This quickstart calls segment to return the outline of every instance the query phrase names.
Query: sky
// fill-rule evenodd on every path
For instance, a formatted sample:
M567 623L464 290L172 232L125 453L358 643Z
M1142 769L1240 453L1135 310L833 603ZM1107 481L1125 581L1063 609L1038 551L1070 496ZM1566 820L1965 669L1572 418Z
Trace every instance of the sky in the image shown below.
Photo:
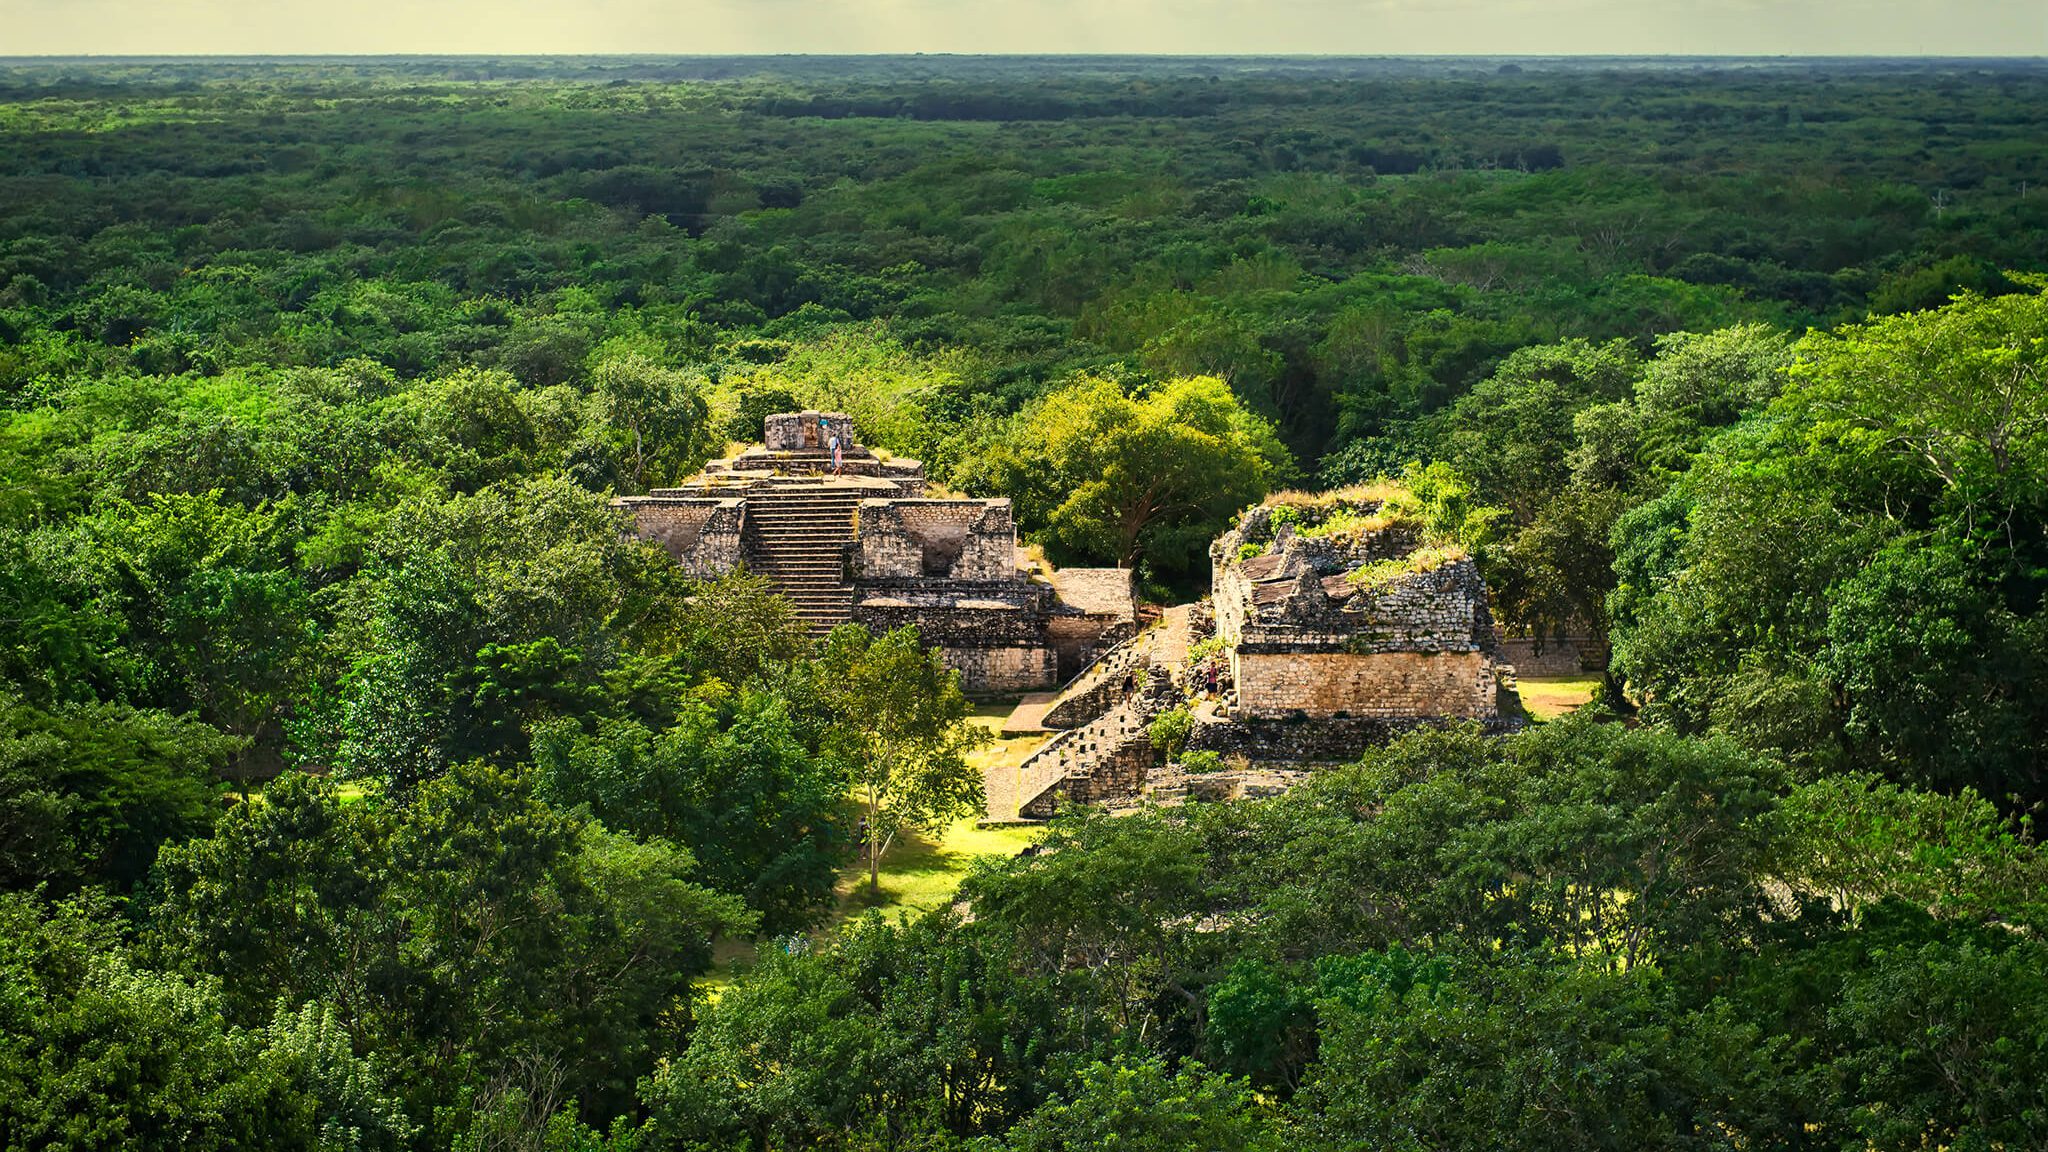
M423 54L1079 53L1312 54L2048 55L2048 0L0 0L0 55Z

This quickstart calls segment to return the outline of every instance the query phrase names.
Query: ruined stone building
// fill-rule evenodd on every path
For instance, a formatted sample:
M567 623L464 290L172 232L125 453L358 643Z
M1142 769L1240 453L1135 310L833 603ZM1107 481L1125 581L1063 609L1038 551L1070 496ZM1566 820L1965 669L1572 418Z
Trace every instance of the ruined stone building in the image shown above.
M1501 699L1500 650L1485 586L1475 563L1458 548L1423 546L1414 525L1385 511L1383 499L1257 506L1211 546L1215 632L1226 647L1234 694L1228 714L1238 720L1401 720L1448 717L1486 721L1499 717Z
M1466 720L1499 730L1517 723L1511 668L1503 663L1485 586L1474 562L1456 547L1429 545L1415 522L1390 505L1391 491L1360 491L1272 502L1249 510L1212 545L1213 589L1210 603L1173 610L1163 624L1118 647L1058 696L1045 713L1045 724L1061 729L1018 768L990 772L990 819L1044 819L1063 800L1122 805L1192 796L1228 797L1284 789L1313 765L1348 762L1410 727ZM1206 768L1197 774L1162 763L1147 729L1160 713L1185 706L1193 723L1186 746Z
M840 413L800 412L767 416L763 443L716 462L681 486L617 500L640 537L661 542L686 571L705 578L743 569L769 579L817 635L851 620L879 632L910 624L960 672L965 690L984 697L1049 689L1075 675L1102 651L1133 634L1135 608L1129 571L1114 569L1050 569L1021 554L1008 499L928 498L926 478L918 461L880 456L859 443L851 419Z

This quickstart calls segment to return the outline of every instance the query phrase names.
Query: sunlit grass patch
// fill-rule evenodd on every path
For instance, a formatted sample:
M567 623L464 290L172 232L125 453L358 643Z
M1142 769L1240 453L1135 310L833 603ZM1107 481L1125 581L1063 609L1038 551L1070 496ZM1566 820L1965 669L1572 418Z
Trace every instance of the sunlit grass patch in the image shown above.
M839 904L834 924L873 909L888 915L922 913L951 903L960 884L979 858L1014 855L1038 839L1038 829L1027 827L979 828L972 817L954 823L936 840L912 833L901 834L882 859L879 893L869 886L866 863L860 862L842 872L839 885Z
M1598 676L1575 677L1521 677L1517 679L1517 690L1524 708L1536 720L1550 720L1569 713L1589 702L1603 680Z

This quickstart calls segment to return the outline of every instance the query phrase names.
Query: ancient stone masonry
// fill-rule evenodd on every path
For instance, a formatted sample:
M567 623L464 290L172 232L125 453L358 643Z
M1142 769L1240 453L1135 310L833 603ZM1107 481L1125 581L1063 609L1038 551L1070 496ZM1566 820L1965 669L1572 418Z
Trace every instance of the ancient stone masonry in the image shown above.
M858 442L851 419L840 413L799 412L766 417L763 443L716 462L682 485L616 501L641 537L660 542L692 576L711 577L743 568L772 581L816 635L852 620L879 632L910 624L961 673L964 690L977 695L1002 695L1051 688L1134 631L1135 608L1129 572L1116 569L1045 570L1023 559L1008 499L925 498L926 480L918 461L879 456Z
M709 577L738 568L743 556L742 527L745 502L737 498L703 497L651 503L638 510L637 521L639 534L662 544L682 568L692 576Z
M1276 525L1274 507L1253 508L1212 547L1217 634L1228 649L1234 696L1226 713L1232 720L1498 718L1505 681L1485 585L1472 559L1452 547L1417 548L1417 531L1400 517L1387 515L1378 501L1289 508L1294 514Z
M1576 677L1599 674L1607 668L1610 657L1609 647L1603 639L1588 635L1567 635L1548 637L1503 637L1501 644L1504 655L1513 665L1519 678L1544 677Z
M1043 715L1043 725L1054 729L1073 728L1087 723L1123 702L1151 670L1154 633L1147 632L1124 642L1108 652L1062 689L1058 697Z
M1214 591L1209 605L1170 609L1164 622L1116 649L1061 692L1042 713L1047 727L1073 726L1053 737L1018 769L991 770L989 789L991 820L1044 818L1063 800L1124 807L1140 803L1267 795L1294 785L1315 765L1346 762L1410 729L1450 721L1476 722L1491 731L1507 730L1519 722L1512 700L1512 669L1502 662L1485 586L1473 561L1454 546L1426 541L1412 520L1386 505L1393 492L1315 496L1250 509L1212 547ZM1148 737L1150 720L1172 707L1188 707L1192 728L1180 764L1162 764Z
M1149 733L1150 722L1181 699L1177 688L1165 669L1153 669L1130 695L1110 711L1077 728L1061 732L1015 769L996 769L1016 773L1015 785L997 790L1009 799L1010 812L996 813L992 794L992 818L1048 819L1061 802L1121 805L1133 803L1142 796L1158 758Z

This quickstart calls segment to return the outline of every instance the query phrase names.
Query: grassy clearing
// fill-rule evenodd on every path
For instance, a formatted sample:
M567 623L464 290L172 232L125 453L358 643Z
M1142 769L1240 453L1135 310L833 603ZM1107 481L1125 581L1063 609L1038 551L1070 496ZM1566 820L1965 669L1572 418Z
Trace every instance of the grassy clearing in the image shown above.
M1524 708L1532 718L1539 720L1553 719L1569 713L1589 702L1602 680L1597 675L1587 677L1517 678L1517 690Z
M1012 856L1037 839L1038 830L1031 828L978 829L972 817L953 824L936 840L908 833L901 834L882 859L879 893L869 887L865 863L842 871L839 887L839 904L828 931L873 908L886 916L919 914L948 904L976 860L988 856Z
M837 905L828 920L810 935L816 940L829 940L850 921L873 909L888 918L915 916L951 903L959 886L978 859L1014 855L1039 837L1037 828L981 829L970 817L953 824L937 840L909 833L901 834L882 859L879 894L870 889L864 862L841 871L837 887ZM711 971L698 982L714 1001L755 963L758 945L751 940L716 940Z
M842 872L839 888L840 900L831 927L873 908L887 915L921 913L947 904L977 858L995 855L1013 855L1037 839L1033 828L981 829L971 816L954 823L936 838L907 833L900 835L882 859L879 895L870 888L864 862ZM1016 765L1048 737L1037 735L1004 739L997 734L1014 706L1013 702L997 702L977 706L968 721L989 731L992 741L971 755L970 762L981 769Z
M873 909L886 917L914 916L952 903L960 883L979 859L1014 855L1038 839L1038 829L1028 827L983 829L970 817L957 821L936 838L910 833L900 835L881 860L879 893L870 888L864 860L841 870L837 886L837 904L830 918L811 935L819 940L832 937L849 921ZM1014 766L1048 737L1039 735L1006 739L995 736L1014 705L997 703L977 707L969 721L990 731L993 740L970 757L976 767ZM752 941L722 940L715 944L713 969L700 983L715 999L755 962L756 946Z

